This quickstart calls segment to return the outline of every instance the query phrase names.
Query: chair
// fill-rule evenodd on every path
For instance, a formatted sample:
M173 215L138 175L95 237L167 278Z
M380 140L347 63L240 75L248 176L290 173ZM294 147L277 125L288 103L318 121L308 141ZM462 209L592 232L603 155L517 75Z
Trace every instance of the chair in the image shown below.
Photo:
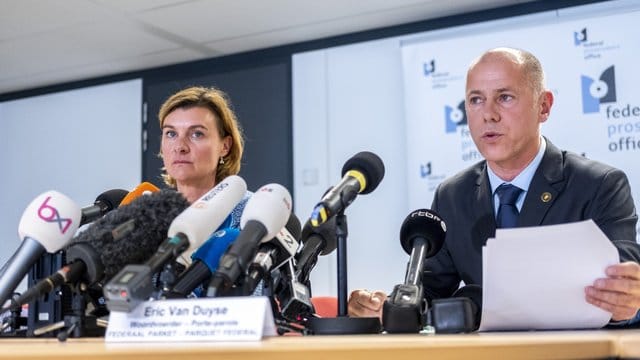
M321 317L326 317L328 318L333 317L337 317L338 311L337 297L329 296L319 296L317 297L312 297L311 301L315 309L316 314Z

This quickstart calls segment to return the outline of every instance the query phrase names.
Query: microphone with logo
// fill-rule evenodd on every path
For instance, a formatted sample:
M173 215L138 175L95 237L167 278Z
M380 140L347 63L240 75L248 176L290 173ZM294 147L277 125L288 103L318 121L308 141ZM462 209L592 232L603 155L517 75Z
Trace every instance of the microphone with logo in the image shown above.
M300 238L301 230L300 222L295 214L291 213L285 226L269 241L261 243L255 256L248 268L248 273L244 282L244 294L247 295L253 294L260 281L264 280L265 287L273 288L271 273L273 270L278 268L294 256L299 245L298 240Z
M263 186L254 193L247 203L241 218L241 230L236 240L220 260L219 265L210 282L207 292L207 297L216 297L225 295L246 271L249 264L256 255L259 244L270 240L284 227L290 215L292 206L291 196L286 188L278 184L269 184Z
M422 281L423 268L425 259L434 255L442 248L446 233L446 224L433 210L419 209L410 213L402 224L400 232L400 241L403 248L410 256L404 284L396 285L391 294L385 302L383 308L383 329L389 333L416 333L422 330L425 324L423 320L427 307L423 292Z
M117 189L113 189L104 192L97 197L93 205L82 208L80 222L78 227L93 221L97 219L118 206L122 200L127 194L127 190ZM4 274L7 265L5 264L0 270L0 274Z
M355 199L358 193L367 194L373 191L379 184L384 176L385 169L382 160L375 153L364 151L355 155L346 162L342 169L342 173L343 177L339 183L328 191L314 208L310 217L311 225L316 227L325 222L333 216L344 211Z
M103 289L109 310L130 312L141 303L149 299L155 291L151 277L167 264L174 260L186 266L191 265L191 254L206 241L210 236L225 220L228 215L244 196L246 192L246 183L241 177L233 175L226 178L195 202L172 221L168 231L168 237L160 246L152 257L143 264L139 265L128 265L117 274ZM163 294L157 294L158 298ZM161 289L167 291L171 289Z
M185 298L195 289L208 280L218 267L220 259L228 249L231 243L235 241L239 234L240 230L233 228L226 228L217 231L199 248L192 254L192 265L180 275L171 291L164 294L168 298Z
M322 331L331 327L350 333L367 333L379 330L379 319L347 318L347 294L348 290L347 277L347 221L344 212L347 206L351 204L359 193L367 194L373 191L379 184L384 176L385 171L383 162L377 155L364 150L347 160L342 169L343 177L339 183L328 191L314 208L310 217L310 223L313 227L317 227L334 217L336 218L337 266L338 318L332 323L327 322L327 326L322 325ZM363 325L356 325L359 321ZM343 322L344 326L337 324Z
M18 228L19 237L23 240L19 247L4 267L0 276L0 304L4 304L11 296L17 286L27 273L31 267L44 252L55 253L67 244L79 227L81 216L81 208L66 196L56 191L47 191L35 198L27 207L23 213Z
M93 223L75 237L66 249L66 265L50 276L38 282L11 303L11 308L14 309L43 295L64 284L78 285L85 289L110 279L127 264L145 261L165 239L171 221L189 205L186 199L178 192L171 190L165 190L148 196L144 196L126 206L118 208Z

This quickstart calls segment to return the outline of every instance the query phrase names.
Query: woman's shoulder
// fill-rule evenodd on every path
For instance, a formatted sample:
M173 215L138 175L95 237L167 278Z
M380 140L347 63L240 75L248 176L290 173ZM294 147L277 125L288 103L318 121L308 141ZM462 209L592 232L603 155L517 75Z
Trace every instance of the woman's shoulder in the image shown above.
M230 214L228 219L229 223L227 227L234 228L240 228L240 222L242 214L245 208L248 201L254 193L250 191L246 191L243 197L237 205L233 209Z

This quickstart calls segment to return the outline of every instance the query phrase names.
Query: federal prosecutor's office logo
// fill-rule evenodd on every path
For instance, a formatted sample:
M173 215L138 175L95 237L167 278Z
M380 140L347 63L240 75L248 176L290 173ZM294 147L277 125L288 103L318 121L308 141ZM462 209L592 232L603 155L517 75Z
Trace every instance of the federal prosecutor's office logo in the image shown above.
M432 59L428 62L423 63L423 73L425 77L430 75L434 73L436 70L436 66L435 59Z
M427 162L422 164L420 164L420 176L421 178L425 178L431 175L432 175L432 162L430 161Z
M455 108L447 105L446 104L444 108L445 128L445 133L455 133L458 126L467 125L467 119L465 109L465 102L463 99Z
M578 46L582 44L587 42L588 39L587 34L587 29L586 27L582 29L583 30L573 32L574 44L576 46Z
M581 83L582 97L583 113L598 113L600 110L600 104L605 103L612 103L616 101L615 69L613 65L603 71L599 78L595 79L585 75L581 75Z

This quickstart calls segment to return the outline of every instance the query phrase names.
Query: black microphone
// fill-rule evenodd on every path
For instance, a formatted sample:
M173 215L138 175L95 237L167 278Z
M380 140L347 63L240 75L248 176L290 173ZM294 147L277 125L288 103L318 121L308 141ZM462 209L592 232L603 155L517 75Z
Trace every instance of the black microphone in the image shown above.
M11 307L18 307L40 296L65 283L82 283L90 286L99 282L105 283L129 263L143 262L151 256L166 237L166 233L173 219L189 206L187 200L179 193L173 190L164 190L149 195L140 197L126 206L117 208L94 222L74 238L66 250L67 265L54 274L38 283L12 302Z
M385 330L390 333L418 333L424 326L423 315L426 309L426 304L423 293L422 280L423 267L425 259L436 254L443 245L446 233L446 226L444 222L435 212L425 209L419 209L410 213L402 224L400 232L400 241L403 248L410 256L404 284L396 285L389 298L385 301L383 309L383 325Z
M451 298L441 299L436 299L432 301L430 312L431 316L431 322L437 333L467 333L478 329L481 320L482 300L482 287L475 284L469 284L460 288L453 294Z
M295 276L300 283L307 283L312 269L316 264L319 255L326 255L334 251L337 247L336 228L336 224L335 217L334 217L316 227L311 226L310 220L306 222L302 230L301 239L302 244L295 256L296 264L296 274Z
M123 199L128 195L128 191L121 189L113 189L104 192L97 197L93 205L81 209L81 219L80 224L82 225L94 221L119 206Z
M342 169L342 173L343 177L339 183L325 194L321 200L314 208L310 218L312 226L316 227L323 223L336 214L345 210L347 206L351 204L359 193L367 194L373 191L379 184L384 176L385 170L382 160L374 153L364 151L355 155L346 162Z
M301 228L300 221L294 213L291 213L285 226L270 241L260 244L258 251L248 269L248 273L244 285L244 292L248 295L253 293L261 280L267 280L272 270L278 267L295 255L299 245L298 240L301 234Z
M279 305L281 316L285 319L292 322L300 323L313 316L315 310L311 301L311 293L307 284L299 282L296 276L296 271L293 264L293 259L290 258L280 270L278 279L275 280L273 295Z

